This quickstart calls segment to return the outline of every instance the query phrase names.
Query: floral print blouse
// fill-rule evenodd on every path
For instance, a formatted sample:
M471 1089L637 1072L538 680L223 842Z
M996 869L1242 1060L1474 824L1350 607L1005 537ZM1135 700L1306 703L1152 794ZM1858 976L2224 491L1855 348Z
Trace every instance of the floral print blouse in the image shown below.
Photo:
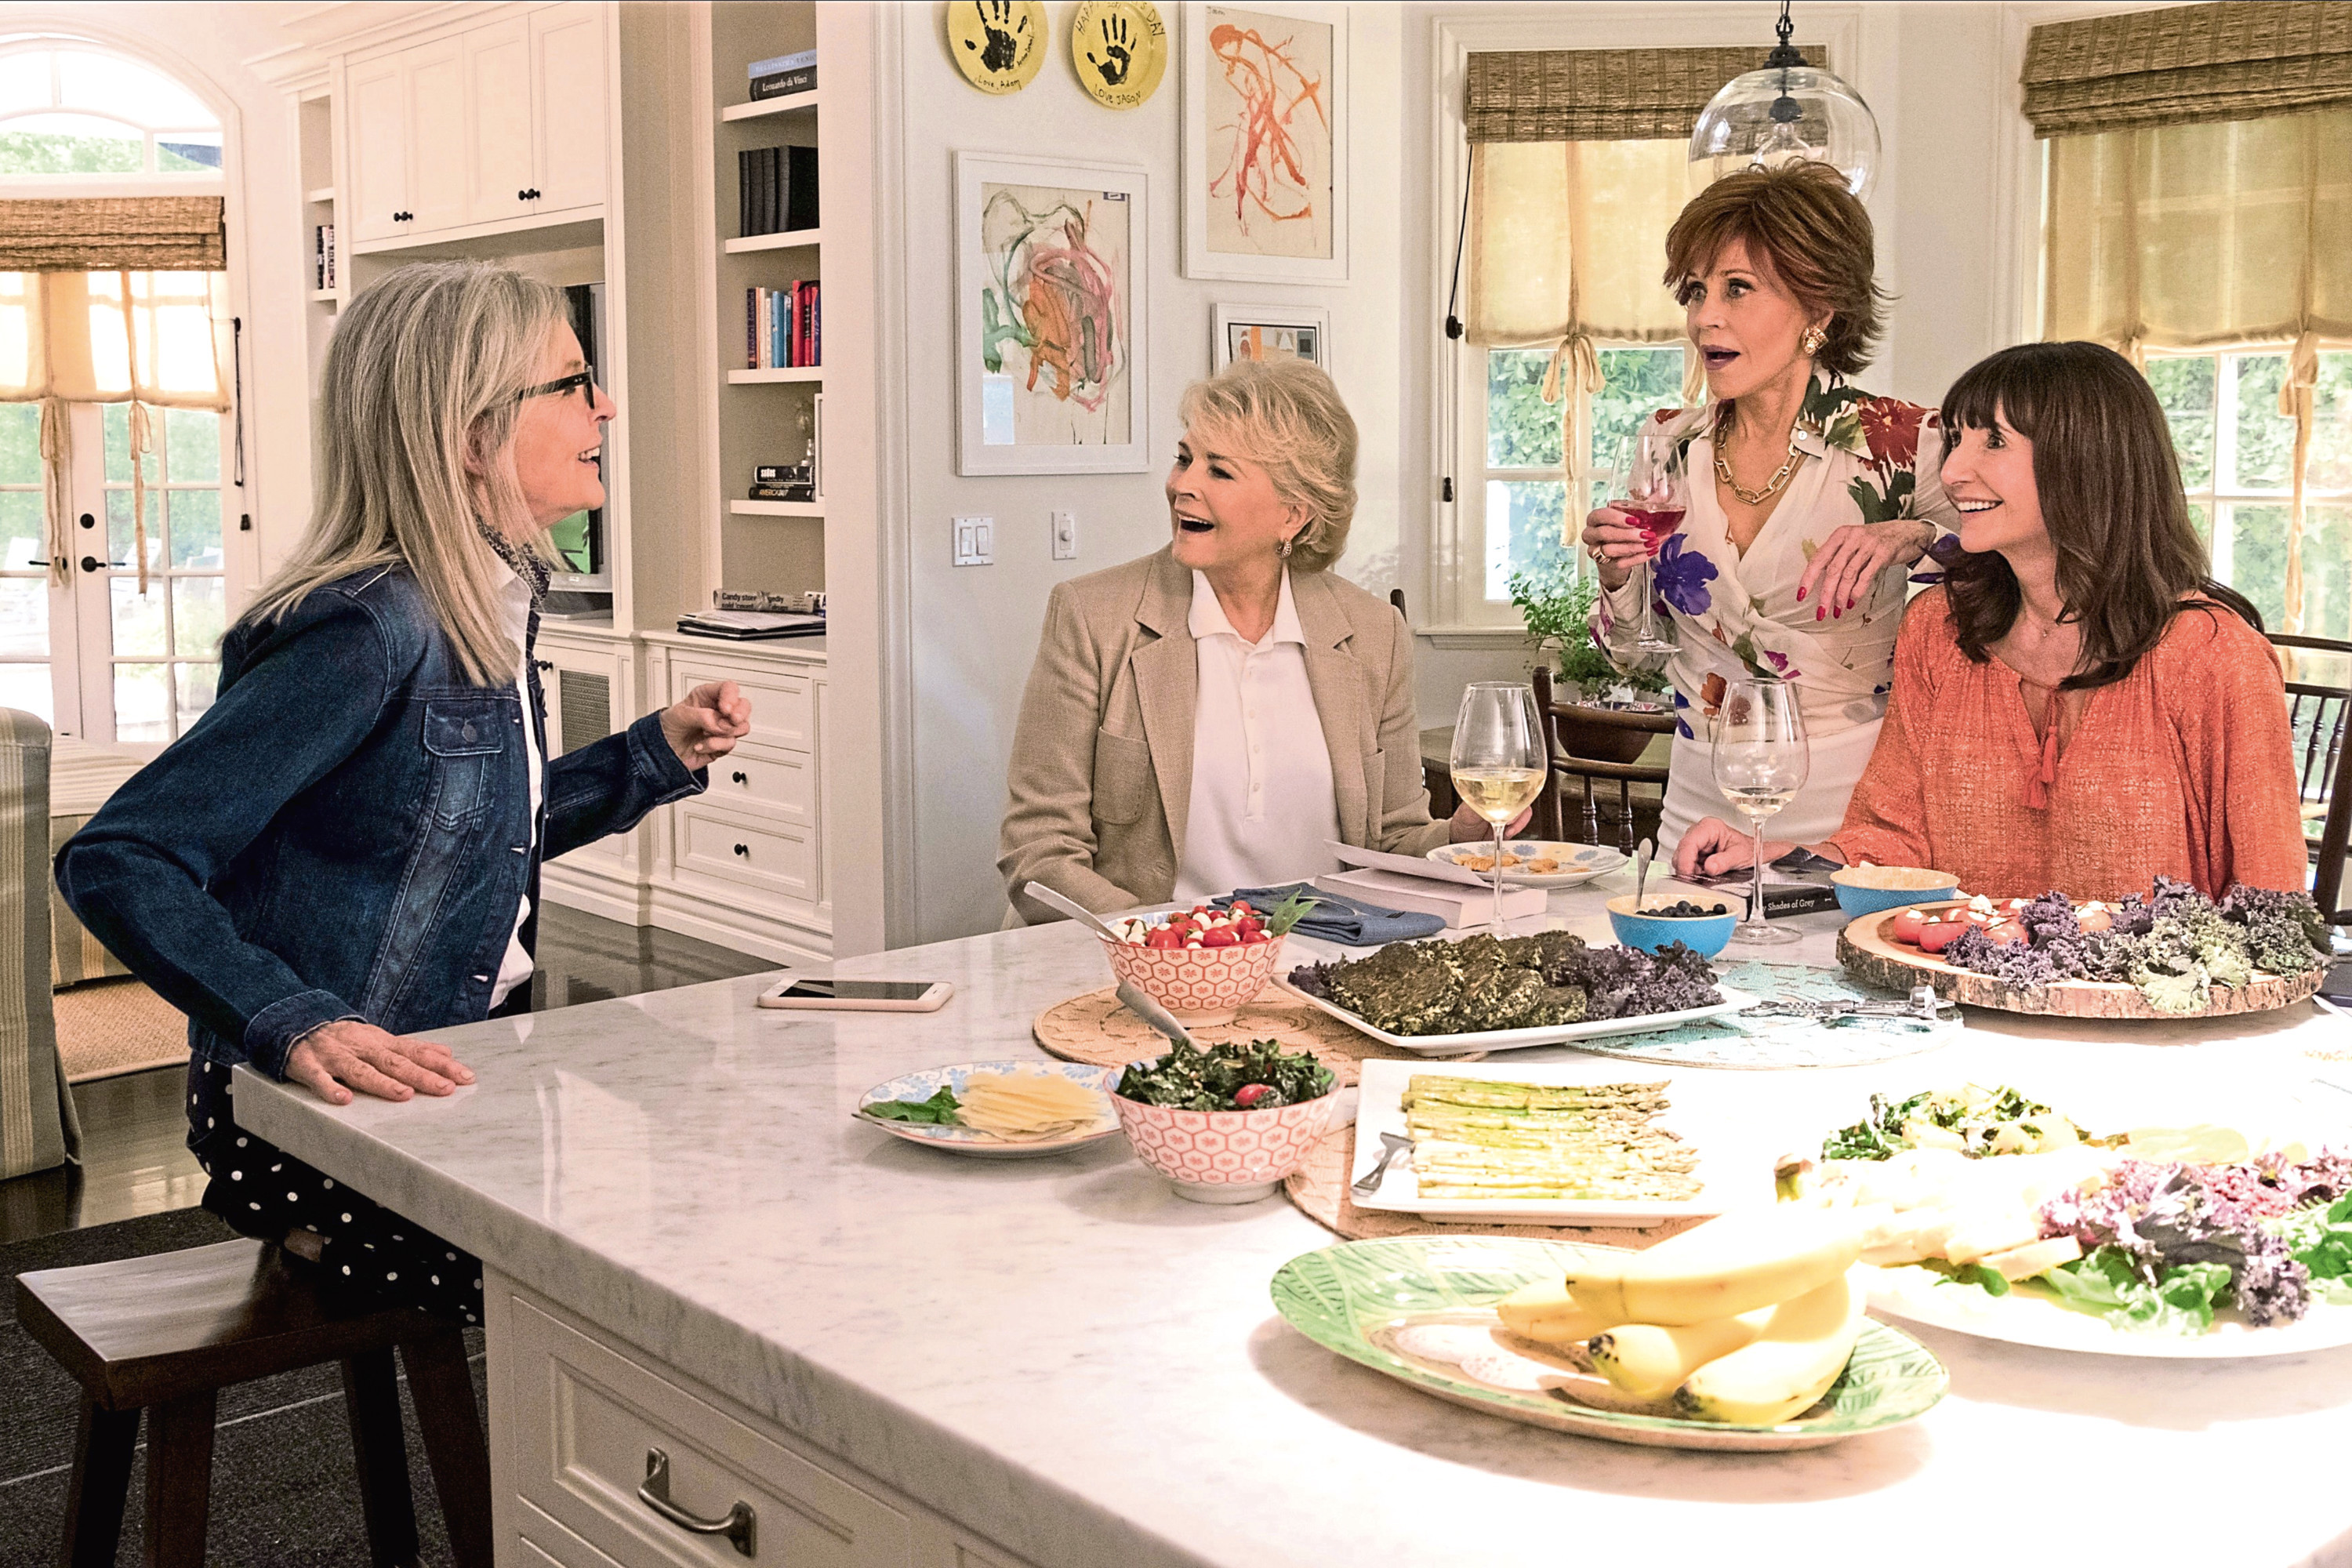
M1657 606L1680 647L1671 656L1638 652L1638 578L1597 600L1591 625L1595 638L1622 669L1665 669L1679 713L1693 707L1711 714L1727 681L1752 673L1776 675L1795 683L1808 731L1817 739L1881 719L1886 708L1896 636L1912 584L1941 581L1933 557L1922 558L1916 570L1892 564L1843 615L1817 619L1818 605L1795 598L1806 567L1838 527L1909 518L1931 523L1944 546L1959 521L1938 479L1945 442L1934 409L1868 394L1818 371L1801 411L1797 445L1809 457L1744 554L1732 545L1713 476L1716 405L1661 410L1653 417L1680 437L1676 448L1688 482L1688 508L1680 531L1666 539L1652 563ZM1696 738L1686 717L1678 717L1677 736Z

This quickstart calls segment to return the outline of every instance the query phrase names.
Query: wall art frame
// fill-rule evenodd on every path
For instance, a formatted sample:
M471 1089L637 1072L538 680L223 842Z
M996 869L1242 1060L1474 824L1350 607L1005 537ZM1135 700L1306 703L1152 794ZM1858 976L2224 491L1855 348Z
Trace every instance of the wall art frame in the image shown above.
M1349 278L1349 16L1346 5L1297 0L1231 5L1186 0L1181 26L1183 272L1189 279L1337 284Z
M1150 231L1149 174L1142 166L961 151L955 153L959 473L965 476L1144 471L1150 468L1148 258Z

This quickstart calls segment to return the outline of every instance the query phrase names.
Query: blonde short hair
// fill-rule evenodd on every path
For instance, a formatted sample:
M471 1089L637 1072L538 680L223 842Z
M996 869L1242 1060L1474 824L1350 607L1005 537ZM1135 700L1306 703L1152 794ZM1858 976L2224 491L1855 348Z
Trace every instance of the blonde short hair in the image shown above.
M1357 426L1328 374L1304 360L1235 360L1213 378L1188 386L1178 409L1184 426L1236 456L1265 468L1280 500L1307 509L1308 521L1294 538L1288 564L1294 571L1317 572L1330 566L1343 552L1356 504Z
M471 681L488 686L515 679L520 658L503 621L496 592L507 571L477 531L478 519L517 541L532 533L511 450L523 392L534 380L550 332L569 320L560 290L508 268L478 261L446 261L401 267L360 293L340 318L330 345L317 413L320 473L310 527L290 559L265 584L243 620L263 624L277 620L328 583L378 565L404 566L423 592ZM469 456L484 471L468 472Z

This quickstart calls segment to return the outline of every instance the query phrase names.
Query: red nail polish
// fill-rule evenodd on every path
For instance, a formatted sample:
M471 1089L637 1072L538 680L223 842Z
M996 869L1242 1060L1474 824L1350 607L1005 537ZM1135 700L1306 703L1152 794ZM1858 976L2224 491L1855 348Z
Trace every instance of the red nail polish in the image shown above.
M1817 621L1825 618L1826 612L1817 607L1816 614L1816 617Z
M1802 603L1806 596L1806 590L1801 587L1797 591L1796 597L1797 601Z

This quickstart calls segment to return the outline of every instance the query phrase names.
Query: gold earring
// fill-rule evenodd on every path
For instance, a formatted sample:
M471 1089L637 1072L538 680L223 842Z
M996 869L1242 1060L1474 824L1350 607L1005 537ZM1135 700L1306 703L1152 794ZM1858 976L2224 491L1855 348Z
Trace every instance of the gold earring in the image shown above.
M1294 541L1292 537L1285 537L1281 542L1278 547L1277 553L1280 558L1286 560L1291 556L1294 547Z
M1808 358L1817 355L1826 340L1826 335L1819 327L1808 327L1801 339L1801 350Z

